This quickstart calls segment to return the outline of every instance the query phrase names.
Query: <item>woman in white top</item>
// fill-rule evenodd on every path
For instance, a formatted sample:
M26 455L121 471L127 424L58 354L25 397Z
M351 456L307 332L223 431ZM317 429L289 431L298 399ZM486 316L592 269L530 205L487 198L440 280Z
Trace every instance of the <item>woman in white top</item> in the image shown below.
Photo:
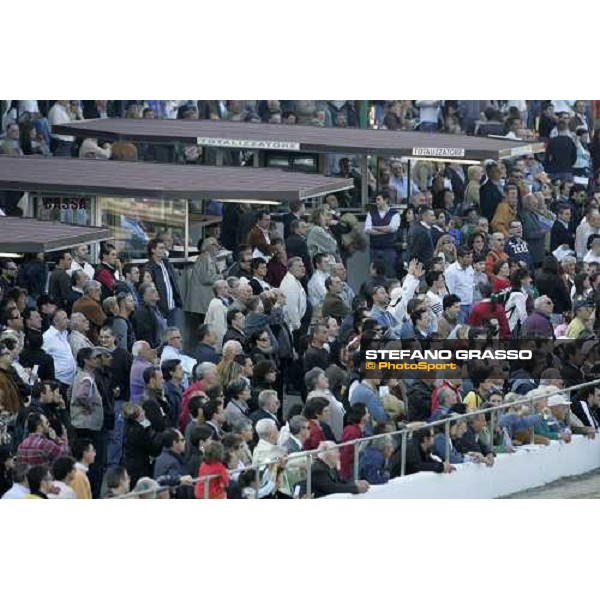
M511 286L505 306L505 310L511 332L513 332L519 323L522 326L528 316L527 307L527 302L529 295L527 291L531 284L531 276L526 269L519 268L510 276Z

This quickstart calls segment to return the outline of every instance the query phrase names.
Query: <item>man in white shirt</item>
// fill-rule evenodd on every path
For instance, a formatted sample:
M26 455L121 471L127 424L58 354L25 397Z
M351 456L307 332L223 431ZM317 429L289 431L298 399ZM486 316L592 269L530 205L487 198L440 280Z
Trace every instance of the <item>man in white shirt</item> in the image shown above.
M285 295L287 299L286 309L289 320L292 333L300 329L302 320L307 311L307 298L306 293L299 280L305 276L306 270L302 258L298 257L293 257L288 262L288 271L281 283L279 288Z
M180 360L184 373L183 386L187 387L188 382L192 375L194 367L197 363L195 359L183 353L182 348L183 344L181 331L176 327L168 327L164 332L162 337L165 344L160 357L160 362L161 366L166 360Z
M407 200L408 197L419 192L418 186L412 181L410 183L410 194L409 191L409 186L408 177L404 175L403 165L399 162L394 162L391 166L392 175L389 181L389 185L395 189L398 201L402 201Z
M317 253L313 259L313 263L315 270L313 275L309 281L308 286L308 293L309 299L314 311L320 314L321 309L327 293L325 282L330 275L329 261L330 261L329 255L322 253Z
M70 110L68 100L57 100L50 109L48 115L48 121L51 127L55 125L68 124L73 120ZM52 150L55 156L71 157L74 141L74 137L70 136L51 133L52 143Z
M586 254L588 249L587 246L588 239L590 235L600 233L600 211L596 208L589 208L585 217L576 229L575 248L578 260L582 260Z
M466 323L473 301L474 279L474 270L472 266L473 255L471 250L460 246L457 250L457 261L448 267L445 273L446 285L449 294L454 294L461 299L461 310L459 319L461 323Z
M27 481L26 474L30 466L26 464L17 464L13 471L13 486L2 496L1 500L23 500L30 490L27 485Z
M66 388L71 386L73 382L76 370L76 363L72 353L68 338L68 331L69 320L65 311L59 310L54 315L51 326L43 335L43 350L53 358L55 367L55 374L56 378L62 385L61 387Z
M66 271L70 276L77 270L81 269L88 275L90 280L94 279L95 271L94 267L88 262L89 252L89 248L87 244L82 244L72 249L72 259L71 268Z

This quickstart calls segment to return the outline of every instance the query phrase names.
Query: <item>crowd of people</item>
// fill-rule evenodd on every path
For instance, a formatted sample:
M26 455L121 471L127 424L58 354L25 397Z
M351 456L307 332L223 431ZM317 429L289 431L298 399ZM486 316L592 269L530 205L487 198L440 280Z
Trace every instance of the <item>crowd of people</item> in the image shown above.
M0 262L0 442L0 493L6 498L88 498L133 496L141 498L287 498L363 492L402 474L430 471L447 474L469 461L493 468L495 455L532 443L570 442L573 435L594 436L600 424L600 394L592 385L569 397L560 390L597 379L600 360L597 313L600 307L600 188L590 103L481 102L471 130L464 103L432 101L374 103L374 121L385 127L490 134L494 122L506 128L503 134L547 141L546 151L480 166L419 161L408 175L403 162L378 160L364 227L340 212L347 199L343 194L326 196L309 214L303 202L292 202L283 215L249 204L224 204L220 232L198 241L198 257L183 275L169 261L174 241L168 230L148 242L146 264L122 263L113 245L103 243L94 266L86 244L48 257L40 254ZM448 339L465 345L500 342L533 350L530 361L469 361L460 377L442 372L438 379L405 379L389 371L377 376L361 370L361 349L374 340L391 340L400 347L429 348ZM249 103L180 103L174 116L241 120L281 121L320 125L357 125L349 103L292 104L272 101ZM370 247L370 272L355 290L348 281L348 256L360 246L359 238ZM530 405L507 409L493 422L476 411L522 398L532 399ZM127 109L166 118L167 103L131 103ZM453 422L449 458L443 428L423 426L456 414L465 417ZM98 101L83 104L82 116L106 116L109 106ZM49 151L71 156L70 140L53 139L49 130ZM355 446L335 446L374 435L379 436L361 447L355 460ZM412 431L404 449L396 430ZM219 258L221 248L231 251L227 265ZM341 157L336 163L346 169L352 157ZM310 462L302 451L318 451Z

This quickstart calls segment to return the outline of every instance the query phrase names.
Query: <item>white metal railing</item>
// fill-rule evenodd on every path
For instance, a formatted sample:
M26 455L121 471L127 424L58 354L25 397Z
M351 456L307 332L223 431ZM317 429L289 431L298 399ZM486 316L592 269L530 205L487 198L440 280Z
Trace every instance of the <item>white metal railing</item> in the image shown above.
M475 410L462 415L458 414L436 421L412 427L409 425L401 430L360 438L346 442L335 444L336 449L355 445L354 452L353 475L355 481L359 479L360 448L379 438L401 437L401 476L405 476L406 464L406 449L409 438L416 431L444 426L444 430L446 451L445 464L449 464L451 444L450 435L450 427L453 422L469 419L477 415L491 415L490 430L493 442L494 424L494 419L497 414L508 409L524 405L533 405L541 400L557 394L567 394L570 400L572 392L591 387L600 385L600 378L593 381L558 390L552 391L488 408ZM317 449L313 450L297 452L288 456L296 461L306 456L306 498L311 498L312 492L312 477L311 468L315 456L324 451ZM256 465L230 470L230 475L238 474L247 471L256 471L256 484L259 489L263 470L273 464L281 464L281 458L262 462ZM192 483L179 485L192 485L204 479L204 499L209 497L209 481L218 478L218 475L208 475L192 479ZM131 498L152 493L149 491L143 492L133 492L117 497L120 499ZM159 491L169 489L169 486L162 486ZM533 430L530 443L533 443Z

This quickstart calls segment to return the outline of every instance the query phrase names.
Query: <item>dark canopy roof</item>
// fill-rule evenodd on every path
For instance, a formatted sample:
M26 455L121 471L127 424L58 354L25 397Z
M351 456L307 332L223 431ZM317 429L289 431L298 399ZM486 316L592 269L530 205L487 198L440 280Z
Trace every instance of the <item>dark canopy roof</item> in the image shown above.
M0 252L4 253L41 252L49 252L73 247L79 244L104 241L115 237L108 228L80 226L66 224L55 221L43 221L35 219L15 217L0 217Z
M303 126L247 123L206 120L140 119L94 119L54 127L54 132L82 137L95 137L164 143L176 141L228 148L252 148L321 153L336 152L352 154L389 155L472 160L500 159L543 151L543 144L484 137L404 131L327 128Z
M60 193L73 193L97 195L170 199L242 199L288 201L318 196L353 188L353 179L333 178L308 174L286 172L276 169L210 167L134 162L125 162L84 159L26 157L0 157L0 189Z

